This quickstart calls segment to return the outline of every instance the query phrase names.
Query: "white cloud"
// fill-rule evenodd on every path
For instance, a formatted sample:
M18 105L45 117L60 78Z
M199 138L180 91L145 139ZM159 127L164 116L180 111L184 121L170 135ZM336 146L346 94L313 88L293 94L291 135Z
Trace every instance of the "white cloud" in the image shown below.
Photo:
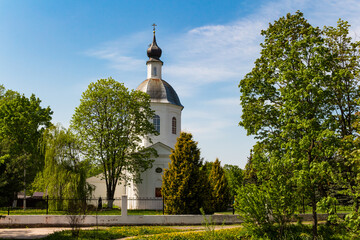
M85 52L86 55L94 57L108 61L109 67L116 69L120 71L137 71L144 66L144 60L132 56L139 50L139 46L143 46L140 49L145 49L146 45L145 41L147 33L145 32L139 32L129 36L123 37L114 41L105 42L98 47Z

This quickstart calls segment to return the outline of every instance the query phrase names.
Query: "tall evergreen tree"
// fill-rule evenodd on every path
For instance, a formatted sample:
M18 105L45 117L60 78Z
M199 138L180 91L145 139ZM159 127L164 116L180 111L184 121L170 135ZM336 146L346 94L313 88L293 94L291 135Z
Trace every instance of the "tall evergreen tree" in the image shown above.
M230 194L228 182L226 178L224 169L221 167L220 162L217 157L214 163L210 172L209 176L209 180L211 188L214 211L225 211L230 201Z
M170 156L171 162L168 169L166 169L163 176L162 193L164 198L165 212L169 214L196 214L200 213L200 208L203 208L206 213L209 209L206 201L209 197L208 193L209 187L205 171L201 170L202 162L200 159L200 151L196 143L192 138L192 134L188 133L182 132L177 140L175 147Z

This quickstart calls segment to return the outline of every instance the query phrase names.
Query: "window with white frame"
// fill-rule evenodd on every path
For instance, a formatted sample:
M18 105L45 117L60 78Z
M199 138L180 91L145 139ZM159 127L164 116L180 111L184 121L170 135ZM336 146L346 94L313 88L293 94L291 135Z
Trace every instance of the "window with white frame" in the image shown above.
M156 131L160 133L160 117L157 115L155 115L153 119L153 124Z

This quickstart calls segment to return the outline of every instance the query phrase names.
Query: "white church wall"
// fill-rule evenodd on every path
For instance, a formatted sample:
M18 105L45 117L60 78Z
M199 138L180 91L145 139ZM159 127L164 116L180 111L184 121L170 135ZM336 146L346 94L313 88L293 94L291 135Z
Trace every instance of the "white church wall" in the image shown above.
M167 103L160 103L152 102L151 107L160 118L160 135L156 136L150 136L152 143L146 140L144 142L144 146L148 147L155 143L160 142L165 144L174 149L178 136L179 137L181 129L181 113L182 107L175 105ZM172 134L172 119L174 116L176 119L176 134Z
M157 143L152 146L157 150L159 156L155 160L152 167L141 174L142 182L137 184L132 183L132 185L128 189L128 194L129 198L128 205L129 209L151 209L158 210L162 209L162 197L156 197L156 188L161 188L162 182L162 176L170 161L169 155L171 154L171 148L161 143ZM160 167L161 172L155 171ZM135 201L134 198L139 200Z
M107 195L106 184L105 179L103 179L103 174L99 174L99 175L91 177L87 179L87 182L95 187L95 189L92 194L92 199L90 202L92 205L97 206L98 200L101 197L103 201L101 203L106 204ZM115 191L114 198L115 199L114 204L115 206L119 207L121 206L121 202L120 200L122 195L126 194L125 188L122 184L118 184Z

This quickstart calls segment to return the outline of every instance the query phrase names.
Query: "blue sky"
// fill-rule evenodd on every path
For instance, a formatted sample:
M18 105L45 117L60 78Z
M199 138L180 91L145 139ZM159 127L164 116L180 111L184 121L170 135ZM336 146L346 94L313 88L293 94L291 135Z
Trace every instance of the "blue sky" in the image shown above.
M42 105L51 107L54 112L53 122L68 126L75 108L88 84L102 78L112 77L132 90L146 78L146 50L152 39L152 24L157 23L157 41L163 52L163 78L173 86L185 107L182 113L182 129L192 133L200 148L204 159L213 162L217 156L223 164L234 164L244 168L251 148L255 141L252 136L246 136L245 130L238 126L241 114L238 84L242 77L252 69L254 61L259 55L260 49L259 45L263 39L260 35L260 31L267 28L268 24L289 12L302 11L311 24L321 27L325 25L335 26L339 18L346 20L352 25L351 35L359 41L360 31L360 1L350 0L337 1L329 0L307 1L309 0L245 1L214 0L150 1L110 1L0 0L0 83L7 88L23 93L27 96L34 92L42 101Z

